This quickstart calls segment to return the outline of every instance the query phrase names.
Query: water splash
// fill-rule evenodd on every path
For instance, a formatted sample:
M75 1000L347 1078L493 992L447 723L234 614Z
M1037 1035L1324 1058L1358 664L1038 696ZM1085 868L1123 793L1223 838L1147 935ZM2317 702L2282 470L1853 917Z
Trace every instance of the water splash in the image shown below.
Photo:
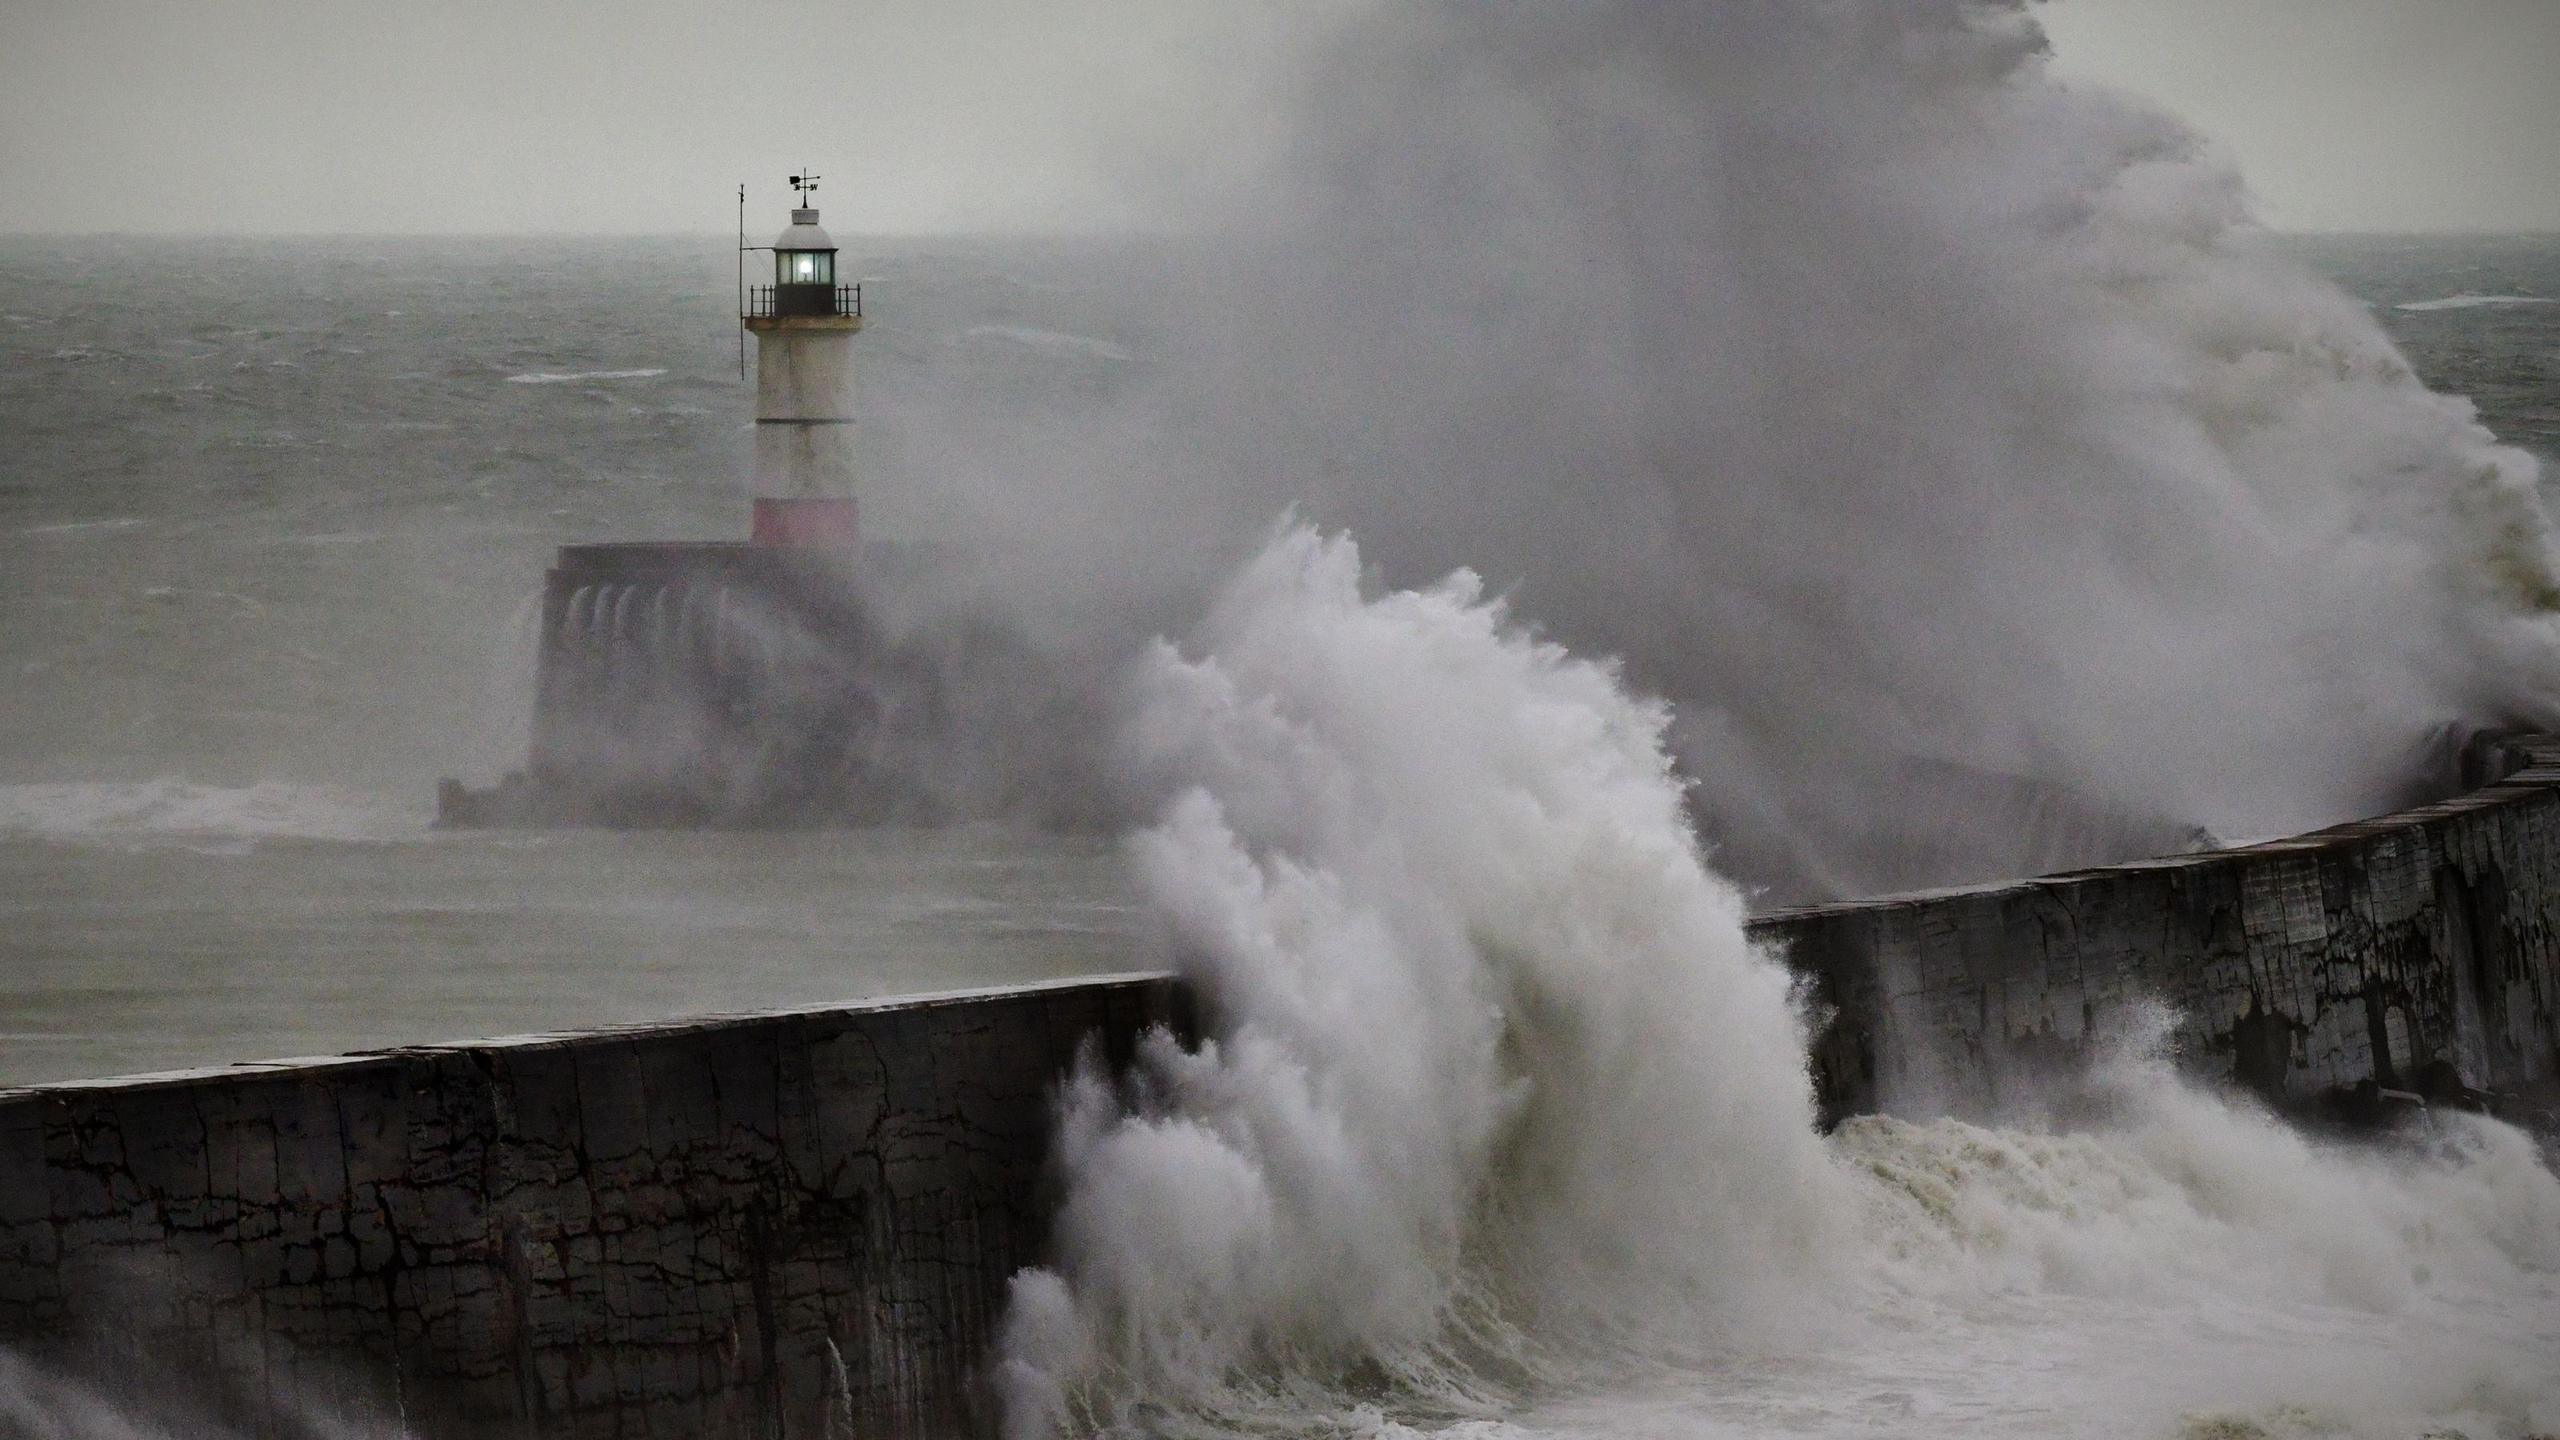
M1196 1050L1154 1036L1121 1086L1087 1064L1062 1099L1065 1189L1053 1265L1017 1276L998 1369L1010 1433L1323 1434L1446 1430L1533 1435L2204 1433L2406 1434L2454 1424L2481 1438L2547 1432L2560 1404L2560 1183L2518 1131L2457 1116L2416 1149L2356 1151L2319 1144L2177 1078L2162 1050L2171 1017L2140 1005L2073 1090L2029 1099L2072 1122L1854 1119L1826 1142L1814 1129L1802 1013L1783 969L1744 940L1741 895L1705 865L1664 746L1665 707L1629 695L1614 672L1523 633L1471 576L1368 597L1352 543L1291 527L1241 574L1185 653L1161 646L1142 670L1127 728L1128 780L1161 817L1132 843L1137 871L1207 1016Z
M1017 1282L1005 1374L1017 1435L1070 1419L1109 1424L1140 1403L1204 1414L1311 1403L1298 1380L1372 1372L1405 1404L1463 1408L1483 1402L1555 1335L1612 1333L1632 1323L1701 1340L1788 1314L1849 1233L1850 1195L1816 1139L1801 1017L1785 970L1744 940L1742 896L1703 866L1662 741L1665 711L1625 694L1613 673L1517 632L1471 576L1365 600L1353 545L1294 528L1250 566L1204 626L1196 659L1162 647L1146 664L1129 744L1134 783L1165 794L1161 821L1134 841L1136 865L1213 1017L1213 1038L1189 1053L1159 1037L1125 1097L1088 1072L1075 1083L1063 1125L1070 1186L1059 1267Z
M1473 567L1577 649L1614 654L1679 712L1671 735L1730 873L1798 901L2131 858L2165 832L2284 833L2394 808L2429 779L2430 739L2460 725L2560 718L2560 580L2532 457L2495 443L2466 401L2428 392L2367 309L2264 243L2240 182L2192 131L2134 99L2056 80L2025 0L1778 0L1692 5L1352 1L1291 11L1289 43L1200 46L1265 59L1229 87L1276 118L1250 147L1154 145L1167 205L1207 241L1206 275L1126 297L1150 378L1090 415L1050 416L989 477L1041 473L1047 504L978 503L1013 586L1065 580L1023 608L1065 614L1105 575L1158 578L1259 530L1284 499L1351 534L1399 582ZM2098 823L2036 828L2004 804L1935 804L1947 774L2054 797Z

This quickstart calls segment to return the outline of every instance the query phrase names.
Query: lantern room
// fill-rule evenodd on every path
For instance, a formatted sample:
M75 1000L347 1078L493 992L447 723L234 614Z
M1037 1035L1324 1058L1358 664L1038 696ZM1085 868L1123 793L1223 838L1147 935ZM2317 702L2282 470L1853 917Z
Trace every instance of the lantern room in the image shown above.
M777 285L833 285L836 250L832 240L818 223L819 213L815 208L797 208L792 211L792 222L774 243Z
M790 180L802 203L791 211L791 222L770 247L774 256L774 284L750 291L745 313L749 317L789 318L852 317L860 315L858 287L837 284L837 246L819 223L819 211L811 205L818 176L796 174Z
M772 313L778 316L829 316L842 313L836 281L836 245L818 223L819 213L814 207L793 209L792 222L774 242L775 272Z

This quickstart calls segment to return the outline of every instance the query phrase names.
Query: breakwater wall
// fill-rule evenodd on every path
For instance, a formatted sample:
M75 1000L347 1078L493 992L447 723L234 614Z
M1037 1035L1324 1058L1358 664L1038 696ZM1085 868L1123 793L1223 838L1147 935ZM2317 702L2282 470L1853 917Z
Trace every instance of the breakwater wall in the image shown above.
M1117 1064L1150 1025L1187 1026L1189 1002L1172 976L1137 976L0 1092L0 1343L74 1374L111 1376L120 1393L170 1383L186 1410L264 1436L318 1433L300 1417L335 1411L398 1421L420 1437L943 1436L987 1431L977 1380L1011 1271L1041 1257L1051 1087L1089 1037ZM2128 1006L2159 999L2179 1008L2185 1064L2294 1108L2408 1091L2467 1102L2550 1091L2560 1079L2560 741L2534 737L2474 746L2470 790L2446 802L2277 842L2001 884L1769 914L1750 927L1806 974L1832 1017L1812 1056L1825 1111L1976 1109L2080 1054Z
M974 1382L1013 1270L1040 1257L1048 1208L1041 1191L1053 1085L1088 1041L1121 1060L1146 1027L1183 1021L1181 994L1167 976L1133 977L0 1091L0 1341L51 1371L103 1379L123 1400L255 1434L327 1433L311 1416L358 1416L427 1436L949 1436L988 1429Z
M2442 802L2271 842L1989 885L1778 912L1754 919L1754 936L1781 949L1836 1017L1814 1044L1816 1082L1827 1114L1981 1112L2055 1068L2071 1066L2131 1005L2165 1001L2180 1017L2173 1039L2189 1072L2252 1091L2280 1108L2364 1114L2402 1095L2480 1105L2549 1100L2560 1081L2560 738L2514 735L2476 740L2463 756L2465 790Z

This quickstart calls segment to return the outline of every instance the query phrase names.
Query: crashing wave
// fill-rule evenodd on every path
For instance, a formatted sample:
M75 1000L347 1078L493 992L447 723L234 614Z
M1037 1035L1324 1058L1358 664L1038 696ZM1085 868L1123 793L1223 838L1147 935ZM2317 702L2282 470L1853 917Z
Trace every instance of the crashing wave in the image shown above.
M1132 289L1121 312L1150 365L1090 410L993 443L992 457L1035 456L1049 504L978 503L972 517L1034 618L1094 609L1095 580L1206 587L1204 557L1247 542L1285 499L1351 534L1399 581L1472 567L1568 644L1614 655L1678 712L1672 738L1727 869L1788 903L2112 859L2157 827L2088 827L2075 854L2003 822L1933 809L1933 775L2012 775L2085 811L2228 835L2304 830L2409 803L2430 738L2456 727L2560 720L2560 576L2534 458L2487 433L2468 401L2427 391L2368 309L2264 239L2240 182L2185 125L2124 96L2057 80L2026 0L1779 0L1741 4L1353 2L1289 11L1287 45L1200 44L1200 54L1279 56L1233 86L1278 117L1253 147L1212 125L1206 154L1163 140L1177 228L1199 236L1205 273ZM1962 862L1934 876L1876 863L1927 849ZM948 427L964 439L1012 422L975 413Z
M1783 967L1744 938L1742 895L1704 863L1665 746L1666 709L1520 628L1464 573L1425 589L1366 595L1352 544L1292 528L1244 570L1185 652L1161 646L1143 667L1127 726L1128 780L1160 817L1132 843L1136 871L1205 1014L1196 1048L1155 1035L1123 1084L1087 1064L1061 1097L1064 1194L1051 1265L1016 1277L997 1371L1010 1435L1557 1434L2140 1434L2304 1418L2305 1435L2539 1434L2560 1414L2560 1184L2520 1132L2454 1117L2420 1153L2334 1150L2177 1079L2159 1052L2168 1017L2142 1006L2076 1089L2038 1097L2047 1116L1851 1120L1828 1140L1816 1134L1804 1050L1808 1023Z

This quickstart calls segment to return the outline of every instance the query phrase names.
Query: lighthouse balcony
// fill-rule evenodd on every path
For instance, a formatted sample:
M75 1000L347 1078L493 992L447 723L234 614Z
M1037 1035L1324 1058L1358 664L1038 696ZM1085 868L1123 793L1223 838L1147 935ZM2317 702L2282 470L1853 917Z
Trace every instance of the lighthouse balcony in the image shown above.
M860 284L788 283L748 288L743 320L833 319L859 320L863 310Z

